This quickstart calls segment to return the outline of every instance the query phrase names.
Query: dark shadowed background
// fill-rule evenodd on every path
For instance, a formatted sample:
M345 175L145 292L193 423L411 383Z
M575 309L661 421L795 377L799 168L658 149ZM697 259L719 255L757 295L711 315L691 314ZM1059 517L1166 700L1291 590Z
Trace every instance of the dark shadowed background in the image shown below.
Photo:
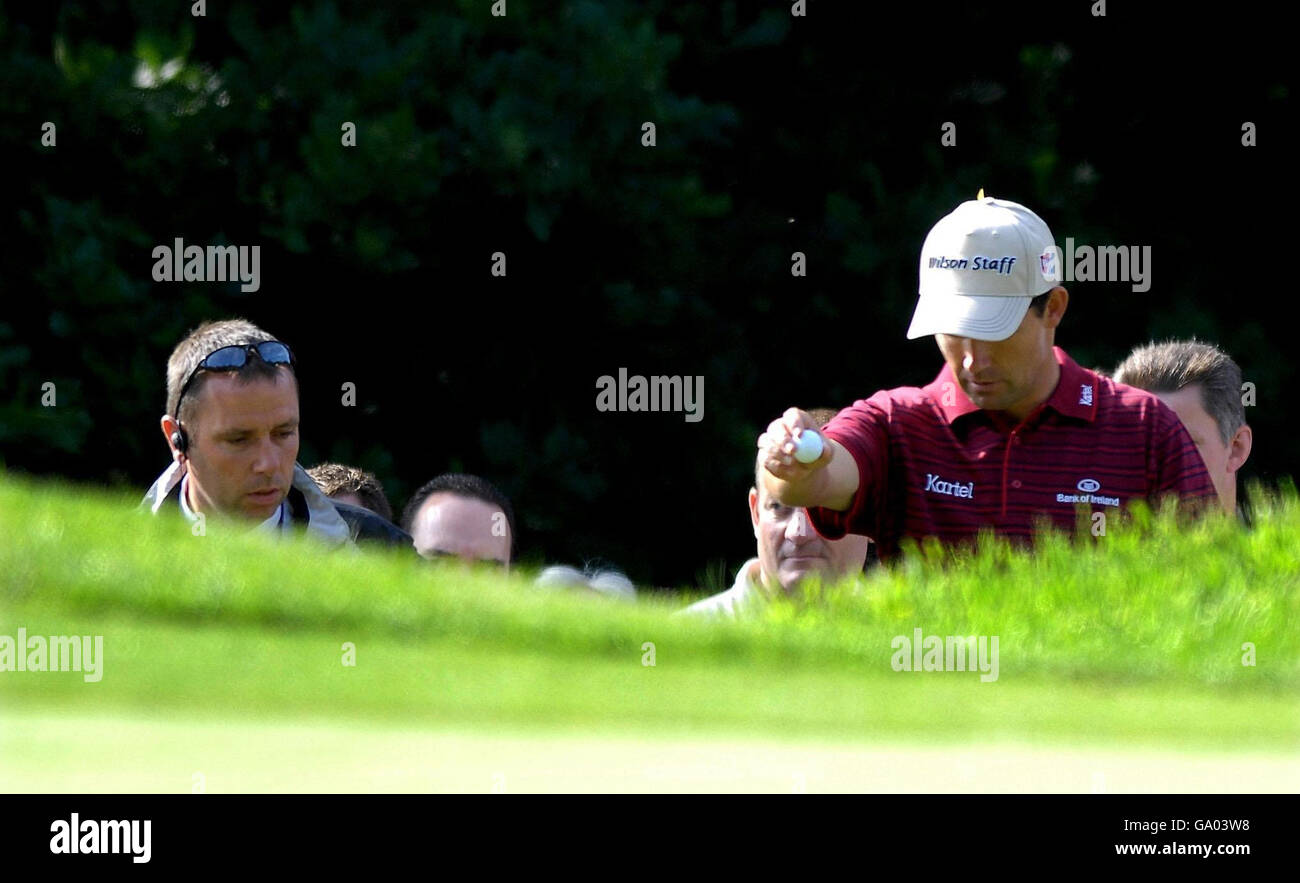
M1296 379L1287 321L1293 179L1293 56L1266 7L1242 3L1178 21L1111 2L1102 18L1085 2L952 8L903 3L882 17L848 3L811 2L807 17L791 17L789 3L508 2L506 17L492 17L489 2L210 3L200 18L183 2L4 4L0 13L0 145L7 159L0 277L0 463L7 469L141 490L168 464L161 431L165 359L182 334L204 319L244 315L295 347L300 363L304 420L301 462L345 461L377 472L398 511L418 484L446 469L480 472L514 498L526 559L577 563L598 555L646 585L725 584L754 547L745 502L757 432L788 405L841 407L882 387L928 383L941 364L932 340L907 341L921 241L932 223L978 190L1027 204L1045 218L1060 243L1151 246L1151 290L1135 294L1128 283L1075 283L1059 342L1081 365L1109 369L1135 345L1156 337L1196 335L1227 348L1256 388L1254 452L1246 473L1269 480L1292 473L1300 446L1289 398ZM675 413L598 413L595 380L622 367L632 373L704 376L704 420L691 424ZM154 282L152 248L184 242L261 246L261 290L244 294L236 283ZM792 252L807 254L807 277L791 277ZM495 251L507 254L507 277L490 275ZM1241 146L1245 121L1257 125L1258 147ZM941 126L956 123L956 147L940 146ZM356 123L356 147L341 146L343 122ZM645 121L656 123L657 146L641 146ZM56 123L56 146L41 145L43 122ZM341 405L343 383L356 384L356 407ZM55 383L56 406L41 405L44 383Z

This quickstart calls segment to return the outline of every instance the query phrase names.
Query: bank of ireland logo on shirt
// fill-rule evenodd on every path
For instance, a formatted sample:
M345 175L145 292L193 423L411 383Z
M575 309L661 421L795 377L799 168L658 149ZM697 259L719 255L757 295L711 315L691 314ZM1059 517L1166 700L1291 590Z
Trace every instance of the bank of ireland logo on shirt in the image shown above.
M1056 498L1057 502L1074 504L1079 503L1092 504L1108 506L1119 506L1121 501L1118 497L1103 495L1097 493L1101 488L1101 483L1094 478L1084 478L1077 481L1076 488L1079 493L1057 493Z

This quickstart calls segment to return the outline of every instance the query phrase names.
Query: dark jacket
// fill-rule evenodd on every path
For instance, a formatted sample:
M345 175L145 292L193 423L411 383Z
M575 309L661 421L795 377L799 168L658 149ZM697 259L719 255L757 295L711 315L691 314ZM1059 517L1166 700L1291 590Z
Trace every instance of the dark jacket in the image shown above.
M414 553L413 537L381 516L364 508L336 501L331 501L335 509L348 525L352 541L356 543L370 543L406 547ZM295 523L303 523L307 521L308 515L305 498L297 488L291 488L287 496L290 507L290 513Z

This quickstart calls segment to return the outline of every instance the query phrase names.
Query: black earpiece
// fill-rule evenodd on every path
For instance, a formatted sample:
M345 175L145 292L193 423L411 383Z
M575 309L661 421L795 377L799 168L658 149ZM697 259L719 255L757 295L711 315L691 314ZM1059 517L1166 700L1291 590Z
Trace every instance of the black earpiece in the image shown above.
M171 439L172 445L181 455L186 455L188 446L188 438L184 429L178 426L176 431L172 432Z

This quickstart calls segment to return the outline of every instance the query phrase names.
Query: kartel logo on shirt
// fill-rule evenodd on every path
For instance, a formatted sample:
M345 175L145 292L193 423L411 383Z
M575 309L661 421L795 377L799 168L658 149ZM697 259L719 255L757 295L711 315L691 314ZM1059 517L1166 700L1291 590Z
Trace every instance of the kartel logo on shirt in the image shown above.
M927 473L925 491L961 498L973 499L974 481L963 483L943 480L939 475Z

